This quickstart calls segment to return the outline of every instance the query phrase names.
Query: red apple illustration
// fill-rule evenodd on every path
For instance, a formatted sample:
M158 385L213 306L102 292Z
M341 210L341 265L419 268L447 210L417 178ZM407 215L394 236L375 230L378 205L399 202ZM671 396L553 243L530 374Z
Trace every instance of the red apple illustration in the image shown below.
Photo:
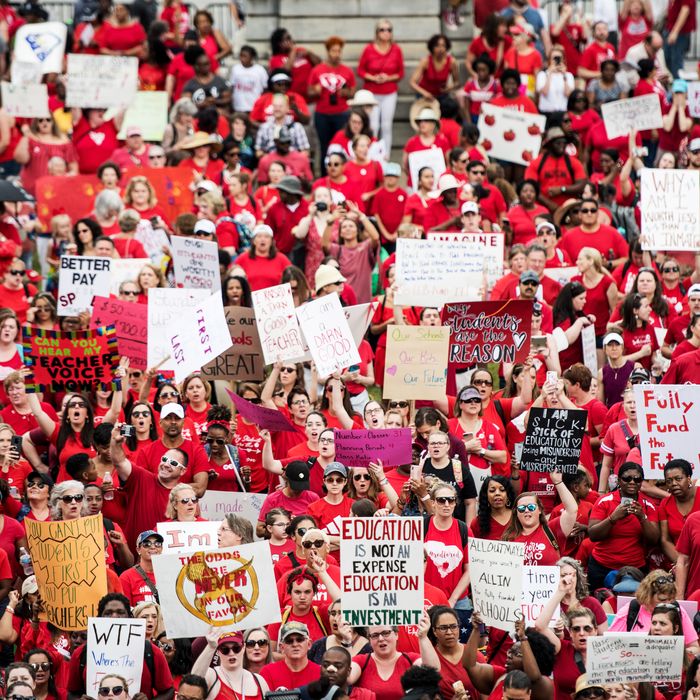
M513 130L509 130L504 132L503 137L505 141L514 141L516 137L516 135L514 131Z
M495 117L492 115L486 115L484 119L485 123L489 126L493 126L495 123Z
M492 146L492 142L487 139L483 139L482 144L483 148L487 151L491 150Z
M532 124L527 129L529 134L535 136L539 135L541 133L540 129L537 124Z
M532 160L533 156L532 152L529 150L524 150L521 155L522 159L526 162L530 162Z

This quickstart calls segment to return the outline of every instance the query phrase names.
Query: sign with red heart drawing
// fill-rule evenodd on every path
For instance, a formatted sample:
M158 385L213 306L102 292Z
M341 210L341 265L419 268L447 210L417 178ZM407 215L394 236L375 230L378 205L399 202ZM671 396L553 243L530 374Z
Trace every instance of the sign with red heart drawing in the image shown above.
M490 159L497 159L526 166L538 156L545 127L546 119L545 115L531 114L494 106L487 103L482 103L482 109L478 124L481 140L481 144L486 151Z

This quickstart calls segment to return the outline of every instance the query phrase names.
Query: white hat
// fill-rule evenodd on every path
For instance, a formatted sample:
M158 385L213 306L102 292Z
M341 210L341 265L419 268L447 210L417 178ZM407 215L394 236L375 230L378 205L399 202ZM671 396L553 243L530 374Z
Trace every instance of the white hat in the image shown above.
M182 406L178 403L169 403L162 407L160 414L160 418L163 419L167 417L172 414L176 415L179 419L184 419L184 410Z
M625 344L622 337L619 333L613 332L609 332L611 333L606 334L603 340L603 346L605 346L611 342L616 342L622 346Z
M461 214L463 215L470 212L472 213L479 214L479 207L477 203L473 201L465 201L461 208Z
M353 98L347 101L348 105L356 107L367 106L376 106L379 104L371 91L364 89L360 89L355 94Z
M215 223L211 221L206 219L201 219L203 220L198 220L194 227L194 234L201 233L208 235L213 235L216 231L216 227Z
M437 113L433 109L429 108L423 108L418 114L415 119L416 122L425 121L432 121L439 124L440 119Z
M461 184L453 174L445 173L439 179L437 189L429 194L428 196L435 199L439 198L445 191L452 189L460 189Z
M256 235L262 234L267 235L273 237L274 235L273 229L269 225L261 224L255 227L252 232L253 239Z
M330 284L335 284L345 282L346 278L333 265L322 264L317 269L315 276L315 291L317 292L324 287Z
M693 151L700 150L700 138L694 138L689 142L688 146L688 150L692 152Z
M698 295L700 295L700 284L695 284L691 285L687 293L687 297Z
M207 192L214 192L220 189L213 181L209 180L203 180L196 184L195 190L204 190Z

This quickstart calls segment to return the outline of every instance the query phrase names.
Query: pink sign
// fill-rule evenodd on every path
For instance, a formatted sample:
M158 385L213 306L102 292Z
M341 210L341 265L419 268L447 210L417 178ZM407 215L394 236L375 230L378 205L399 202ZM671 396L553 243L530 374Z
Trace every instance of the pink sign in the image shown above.
M146 370L147 366L147 319L148 305L122 301L116 298L110 298L95 296L94 300L91 324L96 327L110 325L115 325L119 355L130 358L130 365L132 369Z
M367 467L370 463L381 459L385 466L398 466L412 463L412 443L411 432L409 428L373 430L335 430L335 443L336 459L347 466Z
M288 432L295 432L295 428L280 411L251 403L228 389L226 390L235 406L238 413L251 422L256 424L260 428L267 429L271 431Z

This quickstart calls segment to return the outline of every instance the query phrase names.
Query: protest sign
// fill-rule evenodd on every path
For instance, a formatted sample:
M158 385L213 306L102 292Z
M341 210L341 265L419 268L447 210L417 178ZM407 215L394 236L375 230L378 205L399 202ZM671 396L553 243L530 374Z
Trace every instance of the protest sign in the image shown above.
M449 337L449 328L445 326L437 327L388 325L387 330L387 339L383 396L393 399L414 399L437 400L444 399L446 390Z
M428 240L450 241L465 242L482 245L484 249L484 265L488 288L491 289L497 281L503 277L504 271L504 235L500 233L431 232L430 232L426 235Z
M87 634L86 677L85 687L87 696L98 698L98 689L103 676L111 674L119 674L129 683L127 692L130 697L140 691L146 636L146 619L121 619L109 617L90 617L88 621Z
M154 228L150 220L142 218L137 227L134 238L141 243L152 264L160 268L163 268L167 255L164 249L171 249L171 243L165 231L161 228Z
M147 333L148 309L146 305L132 302L125 302L113 297L108 298L95 296L91 323L93 327L109 326L115 326L119 355L129 357L131 369L145 370L147 366Z
M59 316L76 316L83 312L92 308L92 301L94 296L108 296L110 292L111 274L111 259L102 257L70 255L72 256L61 256L60 261L58 299L57 312Z
M479 494L482 486L485 481L492 476L492 471L490 465L485 468L478 467L470 463L470 472L474 481L477 495Z
M570 281L573 276L580 274L578 268L574 266L567 267L547 268L543 271L544 275L557 282L562 286Z
M41 65L37 63L30 63L14 60L10 67L12 85L35 85L41 83L43 76L43 69Z
M521 458L520 468L526 471L537 472L558 472L572 474L577 471L587 420L587 412L583 410L532 407L530 411Z
M218 491L209 488L198 502L201 516L208 520L220 522L229 513L239 516L254 524L259 520L259 516L266 494L223 491ZM216 486L216 481L210 479L209 486ZM262 539L255 536L256 540Z
M659 683L668 683L679 682L681 678L684 653L684 636L651 636L640 634L621 633L621 634L610 633L602 636L588 637L586 645L586 671L589 684L650 682Z
M640 448L645 477L649 479L664 479L664 465L671 459L686 459L693 467L694 475L698 477L700 464L700 452L692 437L691 428L695 429L700 423L700 386L694 384L674 385L646 385L633 386L636 405Z
M144 141L160 142L168 122L168 94L164 91L139 90L136 94L132 102L125 113L121 129L118 135L119 140L125 139L127 130L130 126L137 126L141 128Z
M194 308L183 313L178 329L170 329L169 335L172 356L175 362L174 369L177 382L183 381L190 373L200 370L203 365L213 360L232 346L232 342L224 314L222 298L220 292L208 297L197 304Z
M415 189L419 180L418 174L422 168L428 167L434 172L434 185L433 190L437 188L438 182L441 175L446 172L446 165L443 151L438 147L416 151L408 154L408 160L410 181Z
M700 172L695 170L657 169L645 168L641 172L641 241L643 250L689 250L696 251L700 246Z
M637 132L663 128L663 123L659 97L654 93L637 97L625 98L603 103L601 109L607 137L610 140L623 136L627 137L631 130Z
M20 26L15 35L14 44L14 62L36 65L40 67L42 73L63 73L63 61L67 32L67 25L62 22L44 22L27 24Z
M593 324L583 328L581 332L581 337L583 356L583 364L590 370L594 377L597 376L598 368L596 346L596 340L595 327Z
M84 54L68 54L67 59L66 103L67 107L93 108L126 108L134 101L138 88L138 58L130 56L108 56Z
M104 544L105 536L102 516L99 514L68 521L37 521L26 517L24 521L29 551L46 613L41 617L62 630L85 631L88 627L88 618L96 616L98 602L107 592L107 582Z
M475 612L479 612L485 624L507 631L513 631L515 622L522 617L521 603L522 599L522 569L525 545L522 543L495 541L469 537L468 545L471 586Z
M16 85L8 82L2 82L1 87L2 105L9 117L34 118L49 117L47 85L43 84Z
M218 247L217 242L194 238L176 236L171 239L170 245L173 255L173 262L176 284L177 288L189 288L206 289L212 292L221 292L221 278L218 255Z
M395 304L405 306L440 306L448 302L468 301L481 298L480 290L485 285L485 247L479 243L411 239L399 238L396 243L396 285Z
M244 630L281 621L281 616L273 569L269 544L265 541L210 551L198 551L193 553L163 554L153 558L153 566L168 637L177 638L200 636L208 633L210 627L231 630Z
M335 455L336 459L347 466L368 467L371 462L376 462L379 458L385 466L395 466L411 464L412 458L411 447L412 443L411 432L409 428L383 430L335 430Z
M27 392L91 392L99 382L101 388L108 390L113 389L113 373L118 364L118 343L115 328L111 326L96 328L84 331L66 332L52 331L22 326L22 339L24 354L24 362L31 372L25 382Z
M293 432L295 429L284 415L280 411L263 406L253 404L226 388L227 393L231 399L237 411L245 418L259 427L274 431Z
M482 146L489 157L523 165L527 165L538 156L541 147L542 135L545 129L546 117L543 115L526 113L499 107L483 102L481 106L481 113L479 117L478 125Z
M208 380L251 381L258 382L264 379L264 366L261 346L253 309L242 307L224 307L224 313L233 346L201 368L202 377Z
M694 118L700 117L700 81L688 82L687 104L690 116Z
M110 286L110 294L118 296L121 283L125 281L136 281L141 270L145 265L151 262L150 258L114 258L110 260L111 277Z
M522 566L522 591L521 608L526 627L532 626L540 615L545 604L551 599L558 589L560 578L560 566ZM558 604L551 618L555 621L560 617L560 608Z
M160 364L166 356L170 358L160 368L167 370L174 370L175 362L171 355L170 336L171 331L181 325L184 311L195 307L200 301L209 296L208 290L192 289L152 288L148 290L148 366L153 367Z
M337 292L302 304L296 311L297 318L320 377L325 377L350 366L359 365L361 359L347 320L344 315Z
M343 618L351 626L386 625L417 625L423 613L423 570L424 566L423 521L421 517L403 517L399 518L343 518L340 525L341 605Z
M278 361L293 360L304 354L304 348L301 333L295 311L290 283L288 283L252 292L253 305L264 358L266 364L272 364Z
M213 521L181 522L173 521L156 523L156 531L163 536L164 540L162 554L170 554L180 552L190 552L200 550L206 551L216 549L218 545L218 534L219 522Z

